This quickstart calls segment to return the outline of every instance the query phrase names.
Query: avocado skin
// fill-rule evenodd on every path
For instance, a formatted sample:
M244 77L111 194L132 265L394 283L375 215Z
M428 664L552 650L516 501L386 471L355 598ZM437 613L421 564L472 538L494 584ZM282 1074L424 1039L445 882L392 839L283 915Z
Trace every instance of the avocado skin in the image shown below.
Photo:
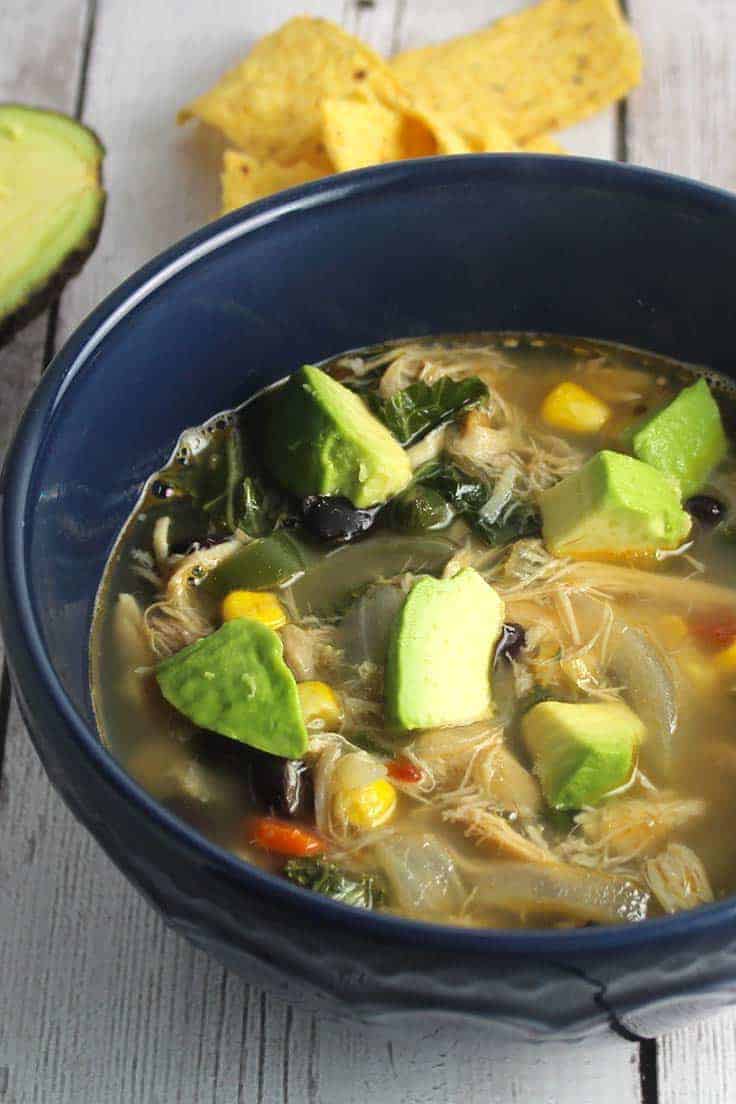
M91 136L98 148L100 156L97 166L97 181L100 186L98 208L95 220L90 226L85 237L49 275L43 285L33 292L17 307L10 313L0 318L0 349L12 340L15 335L36 317L58 300L67 282L79 273L96 246L103 225L107 199L107 194L103 184L102 165L106 150L98 135L92 128L61 112L11 101L0 102L0 112L5 108L15 108L60 118L72 122Z

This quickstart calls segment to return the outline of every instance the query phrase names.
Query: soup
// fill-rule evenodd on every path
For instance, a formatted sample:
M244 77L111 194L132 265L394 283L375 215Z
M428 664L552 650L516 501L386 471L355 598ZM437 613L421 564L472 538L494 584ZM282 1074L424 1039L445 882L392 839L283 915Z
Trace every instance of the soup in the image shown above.
M346 903L438 922L484 927L560 928L637 921L703 904L736 888L734 789L736 785L736 465L727 436L734 404L725 382L661 357L587 340L517 334L484 334L385 344L306 368L204 426L184 433L168 466L151 476L110 557L99 592L92 632L91 688L102 738L129 771L156 799L217 843L290 881Z

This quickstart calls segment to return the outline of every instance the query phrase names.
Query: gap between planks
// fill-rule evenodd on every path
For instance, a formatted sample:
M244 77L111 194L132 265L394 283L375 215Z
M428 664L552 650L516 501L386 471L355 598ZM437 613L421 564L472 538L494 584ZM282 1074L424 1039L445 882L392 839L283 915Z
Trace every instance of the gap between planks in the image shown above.
M654 61L656 71L650 74L649 91L654 100L655 110L649 109L636 93L628 114L633 117L633 134L628 135L633 159L693 173L705 177L713 182L733 186L734 181L732 145L723 142L721 150L715 147L713 140L718 135L715 123L703 119L699 122L692 102L696 99L702 103L701 116L712 111L718 120L723 115L723 125L727 124L725 103L723 109L718 106L723 87L732 88L734 84L728 84L728 73L720 67L721 78L713 85L706 71L705 78L712 95L707 93L696 78L695 69L700 64L707 64L709 58L720 58L723 54L715 48L734 39L726 33L727 17L734 14L723 0L704 0L699 6L695 0L676 0L668 10L667 28L654 11L645 11L646 0L631 0L632 15L640 33L643 27L649 32L645 40L645 51L649 62ZM400 16L404 14L416 32L434 31L440 21L443 25L437 37L468 29L487 21L495 12L496 7L508 9L508 3L499 5L471 2L465 5L462 12L452 11L450 5L427 3L422 5L398 0L390 23L391 31L390 46L409 44L401 38ZM84 311L85 305L91 305L106 288L103 280L86 281L83 274L78 280L73 299L67 308L68 294L64 301L65 309L61 329L67 334ZM385 31L376 32L372 14L378 9L383 20L388 6L377 0L376 8L372 9L346 4L343 13L346 23L355 22L354 30L364 33L380 47L385 41ZM318 1051L323 1052L324 1042L314 1020L310 1020L307 1034L312 1041L307 1065L309 1073L306 1084L310 1087L306 1099L316 1100L320 1076ZM652 1082L656 1094L656 1077L658 1066L654 1044L645 1043L641 1052L640 1065L643 1099L649 1104L657 1097L652 1095ZM256 1001L259 1008L259 1046L266 1064L273 1039L266 1043L266 1035L273 1032L278 1016L271 1012L272 1002L262 994ZM212 973L212 981L218 985L220 994L225 991L226 1002L231 1012L232 983L213 964L204 974ZM619 156L626 156L626 107L619 114L618 142L616 150ZM666 1068L662 1102L685 1100L682 1082L674 1096L675 1088L668 1084ZM683 1043L690 1037L694 1045L696 1038L702 1047L703 1037L708 1037L709 1024L680 1033ZM266 1091L275 1090L279 1078L262 1072L260 1076ZM84 837L71 822L68 826L70 844L79 846ZM292 1041L306 1024L300 1022L300 1013L294 1013L290 1031ZM297 1061L293 1055L290 1067L286 1072L280 1071L282 1096ZM162 942L160 934L152 950L165 954L165 947L170 947L172 937L166 935ZM255 25L262 16L260 12L251 19L250 4L242 12L243 24ZM136 898L126 906L132 914L139 917L145 906ZM218 1053L221 1043L220 1035L225 1029L225 1018L220 1020L210 1041L217 1041ZM269 21L274 25L281 17L280 5L276 4L269 7ZM522 1082L511 1080L509 1084L517 1100L533 1100L527 1096L519 1096L517 1092L522 1091ZM704 46L702 53L695 47L683 45L683 38L693 32L699 48ZM96 868L101 878L106 882L113 879L104 862ZM682 1059L669 1048L664 1047L670 1054L669 1060L682 1071ZM389 1068L402 1065L402 1057L390 1059L391 1052L387 1045L386 1052ZM198 954L185 949L175 956L178 962L181 954L189 964ZM53 328L48 327L46 351L53 349ZM250 1019L249 1004L243 1010L243 1033ZM138 239L135 244L141 253L141 260L145 258L146 243ZM60 808L54 815L55 820L62 823L66 815ZM327 5L314 4L309 7L318 15ZM112 274L114 283L126 273L120 271ZM166 5L158 3L149 7L149 11L156 6L162 14ZM348 1043L346 1036L339 1036L345 1041L347 1052L354 1043ZM725 1102L729 1096L723 1095L711 1099ZM245 1087L242 1067L238 1083ZM89 848L81 847L82 853L89 858ZM216 19L218 4L210 6ZM696 130L699 136L697 140L688 141ZM80 939L80 930L77 926L74 938ZM92 35L88 34L88 45L92 49ZM79 85L79 94L84 95L84 84ZM654 40L655 22L659 43ZM677 132L678 119L683 130ZM277 1096L269 1096L268 1100L276 1100ZM554 1099L545 1092L545 1099ZM721 1025L720 1029L725 1037L726 1032ZM445 1089L450 1087L445 1077ZM79 1104L86 1098L78 1097ZM142 13L139 21L145 22ZM141 41L144 36L144 28L141 32ZM47 786L44 778L40 784ZM53 877L53 871L48 871L49 876ZM331 18L336 15L330 10ZM733 1060L730 1067L733 1072ZM198 972L191 968L193 974Z

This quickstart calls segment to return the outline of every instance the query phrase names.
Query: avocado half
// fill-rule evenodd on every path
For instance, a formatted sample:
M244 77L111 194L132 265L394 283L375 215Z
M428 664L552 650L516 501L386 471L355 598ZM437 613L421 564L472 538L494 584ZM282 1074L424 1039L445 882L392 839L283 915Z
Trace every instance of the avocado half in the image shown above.
M103 220L106 196L100 176L105 150L95 133L71 117L51 111L12 103L0 104L0 240L3 245L0 269L0 345L58 296L67 280L78 272L95 247Z

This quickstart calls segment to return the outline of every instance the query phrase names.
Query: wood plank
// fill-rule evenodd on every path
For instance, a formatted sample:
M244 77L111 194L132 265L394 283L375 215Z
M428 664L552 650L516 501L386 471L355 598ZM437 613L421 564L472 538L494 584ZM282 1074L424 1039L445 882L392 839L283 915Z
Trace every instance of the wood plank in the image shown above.
M220 161L224 143L212 129L192 123L177 128L176 113L183 105L213 84L221 74L244 56L256 40L301 10L292 0L271 0L265 5L256 0L241 3L225 0L182 6L177 0L138 0L134 2L100 5L88 79L85 121L99 131L107 147L106 172L109 194L106 219L98 248L85 269L84 279L76 282L63 297L58 331L63 339L108 292L144 262L218 213ZM343 0L322 0L310 6L312 12L340 22L344 7ZM152 42L155 46L155 70L152 66Z
M685 174L725 188L736 188L736 149L731 139L736 111L736 67L733 60L736 37L736 9L730 0L670 0L665 13L647 0L629 0L629 12L642 41L645 64L644 83L629 99L627 123L627 154L631 161L667 171ZM730 1104L736 1094L736 1013L727 1011L712 1019L679 1030L663 1038L657 1046L657 1078L660 1104Z
M74 110L84 30L86 6L83 0L54 0L28 5L26 0L4 0L0 13L0 102L11 99L68 111ZM0 351L0 465L21 412L25 406L41 371L48 328L48 314L43 314ZM3 664L3 645L0 637L0 672ZM3 760L0 754L0 775ZM5 723L0 715L0 727Z
M254 1104L364 1104L368 1098L391 1104L504 1104L508 1101L546 1101L569 1104L624 1104L639 1099L636 1048L620 1043L584 1048L493 1045L479 1032L448 1029L391 1040L385 1033L316 1018L246 984L168 930L119 875L49 787L15 714L11 728L6 795L0 818L4 840L0 900L0 1071L7 1066L8 1098L18 1104L49 1100L57 1104L119 1104L132 1100L200 1104L205 1100Z
M570 1104L632 1104L639 1099L636 1048L618 1042L604 1052L563 1047L494 1047L476 1033L445 1030L403 1040L315 1018L250 987L169 932L112 867L51 791L13 710L9 736L8 774L0 805L0 871L0 1101L108 1104L138 1100L159 1104L213 1101L276 1104L281 1101L362 1104L368 1099L445 1104L542 1100ZM97 255L63 298L58 332L65 336L104 293L154 252L201 223L215 207L219 143L202 129L175 130L172 117L187 97L207 86L257 37L300 9L292 3L220 0L184 8L173 0L100 5L87 88L87 120L99 130L110 150L106 169L111 203ZM435 0L422 4L378 0L372 10L339 0L310 4L310 12L340 19L384 52L405 43L398 11L427 39L429 27L442 36L477 26L509 5L471 1L460 10ZM591 130L589 153L613 151L612 124Z
M631 17L642 41L645 67L644 83L629 97L627 139L629 161L687 175L727 188L736 187L736 145L733 141L734 119L736 115L736 8L731 0L669 0L665 12L648 0L628 0Z

